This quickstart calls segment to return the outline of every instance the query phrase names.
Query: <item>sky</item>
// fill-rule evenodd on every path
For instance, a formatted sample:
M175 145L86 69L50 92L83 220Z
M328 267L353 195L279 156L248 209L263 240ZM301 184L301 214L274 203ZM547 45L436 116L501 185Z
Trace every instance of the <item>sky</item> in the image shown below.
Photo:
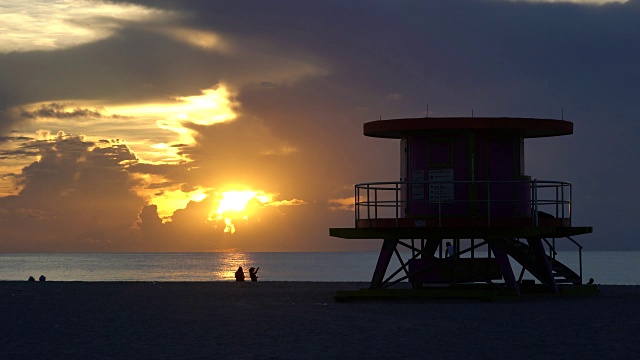
M413 117L434 116L493 116L561 118L574 122L573 136L527 140L525 173L537 179L570 181L573 185L573 225L594 227L594 233L576 238L588 250L640 250L638 178L640 158L640 0L616 1L433 0L323 1L84 1L4 0L0 5L0 252L311 251L378 250L380 240L346 240L329 237L330 227L354 227L353 183L399 180L399 141L363 137L362 124L372 120Z

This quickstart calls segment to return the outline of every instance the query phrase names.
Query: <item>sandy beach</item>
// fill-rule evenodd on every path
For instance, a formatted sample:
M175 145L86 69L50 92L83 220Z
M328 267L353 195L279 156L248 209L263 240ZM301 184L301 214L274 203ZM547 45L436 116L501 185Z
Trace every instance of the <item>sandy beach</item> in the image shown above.
M633 359L640 354L640 286L600 286L601 296L582 298L553 298L492 302L472 300L389 301L338 303L333 300L336 290L353 290L366 287L365 283L276 282L172 282L7 282L0 282L0 351L3 359L273 359L412 359L417 358L466 359Z

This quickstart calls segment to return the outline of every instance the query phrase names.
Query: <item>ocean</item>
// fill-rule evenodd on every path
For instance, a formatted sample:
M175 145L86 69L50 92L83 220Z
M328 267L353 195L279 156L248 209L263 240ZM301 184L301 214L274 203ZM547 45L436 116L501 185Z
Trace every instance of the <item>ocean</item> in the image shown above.
M242 266L247 276L249 267L259 267L259 281L308 281L323 282L328 281L351 282L370 281L378 256L377 252L266 252L262 253L131 253L91 254L0 254L0 281L25 280L30 276L37 278L41 275L52 281L232 281L237 267ZM582 256L584 282L593 277L596 283L612 285L640 285L640 251L583 251ZM558 252L558 259L578 272L579 254L574 251ZM514 264L514 272L519 276L519 266Z

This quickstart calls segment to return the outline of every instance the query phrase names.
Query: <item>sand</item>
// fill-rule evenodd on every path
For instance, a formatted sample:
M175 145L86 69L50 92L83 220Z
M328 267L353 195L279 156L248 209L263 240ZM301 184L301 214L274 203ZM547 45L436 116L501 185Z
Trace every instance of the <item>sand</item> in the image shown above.
M486 303L474 300L434 300L418 302L367 302L337 303L332 298L337 290L353 290L367 286L363 283L265 282L156 283L144 282L30 282L0 282L0 358L5 359L353 359L562 359L633 359L640 353L640 286L600 286L601 295L597 297L532 299Z

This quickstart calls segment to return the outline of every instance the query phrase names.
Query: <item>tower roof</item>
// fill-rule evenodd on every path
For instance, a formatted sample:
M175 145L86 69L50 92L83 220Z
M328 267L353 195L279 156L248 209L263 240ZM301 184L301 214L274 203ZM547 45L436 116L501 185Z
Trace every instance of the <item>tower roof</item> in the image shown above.
M365 123L363 127L364 135L371 137L388 138L394 138L399 139L411 134L433 132L472 131L481 130L501 132L514 132L519 133L525 138L547 137L573 134L573 123L569 121L553 119L496 117L440 117L438 118L411 118L380 120Z

